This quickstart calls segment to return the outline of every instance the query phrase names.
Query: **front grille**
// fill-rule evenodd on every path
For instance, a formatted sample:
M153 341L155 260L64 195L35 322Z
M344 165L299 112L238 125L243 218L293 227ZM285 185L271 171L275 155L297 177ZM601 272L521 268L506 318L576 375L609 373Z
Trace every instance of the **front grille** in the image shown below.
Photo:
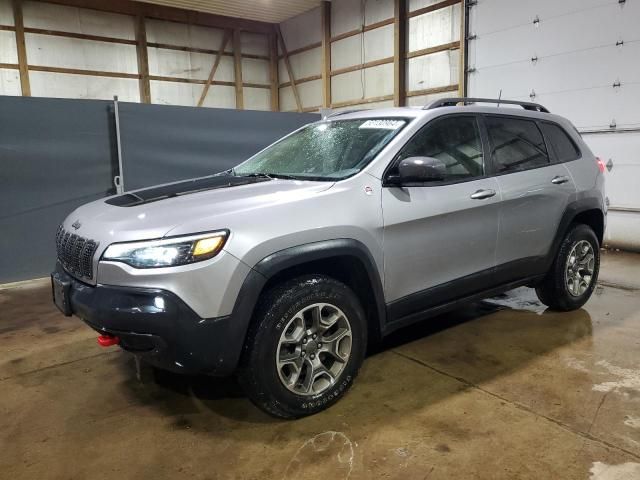
M95 241L84 238L66 231L61 225L56 234L56 246L58 259L67 271L73 275L87 279L93 279L93 258L98 245Z

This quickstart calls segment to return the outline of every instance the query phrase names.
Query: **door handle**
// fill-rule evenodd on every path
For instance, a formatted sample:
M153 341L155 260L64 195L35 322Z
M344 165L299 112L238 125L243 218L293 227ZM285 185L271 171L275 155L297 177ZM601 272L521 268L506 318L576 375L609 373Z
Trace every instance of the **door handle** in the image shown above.
M569 182L569 178L566 176L555 176L551 181L551 183L556 184L563 184Z
M470 197L471 199L475 199L479 200L488 198L492 197L496 195L496 191L491 189L480 189L473 193Z

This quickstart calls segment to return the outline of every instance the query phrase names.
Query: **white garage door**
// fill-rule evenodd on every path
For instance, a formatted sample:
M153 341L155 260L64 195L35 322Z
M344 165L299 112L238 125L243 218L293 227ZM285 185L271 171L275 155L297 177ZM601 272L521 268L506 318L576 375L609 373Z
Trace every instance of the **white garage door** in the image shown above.
M468 96L496 98L501 93L504 99L531 100L543 104L551 111L569 118L581 132L595 154L612 167L607 174L607 191L611 206L608 222L607 240L610 245L640 249L640 27L640 2L636 0L539 0L535 1L493 0L479 0L469 9Z

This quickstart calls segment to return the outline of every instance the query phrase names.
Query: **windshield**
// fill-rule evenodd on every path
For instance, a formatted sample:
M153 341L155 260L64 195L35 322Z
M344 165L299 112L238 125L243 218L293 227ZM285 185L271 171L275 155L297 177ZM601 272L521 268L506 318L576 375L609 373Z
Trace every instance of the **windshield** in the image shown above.
M233 169L233 173L240 176L251 175L263 175L311 180L339 180L355 174L368 164L409 121L403 118L369 118L367 119L326 121L309 125L284 138Z

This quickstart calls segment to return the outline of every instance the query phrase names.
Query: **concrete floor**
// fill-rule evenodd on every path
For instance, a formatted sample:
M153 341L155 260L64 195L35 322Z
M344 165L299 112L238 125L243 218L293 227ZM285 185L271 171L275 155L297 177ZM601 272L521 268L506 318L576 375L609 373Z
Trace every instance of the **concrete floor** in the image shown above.
M640 476L640 255L607 253L603 256L602 283L585 309L569 314L546 313L531 291L523 288L494 300L473 305L393 335L378 352L368 358L352 391L333 408L314 417L288 422L275 420L261 413L244 398L234 381L162 375L142 383L137 381L131 357L115 348L100 349L92 332L75 318L65 318L53 309L48 282L36 281L0 291L0 477L14 480L41 478L80 478L327 479L571 479L632 480Z

